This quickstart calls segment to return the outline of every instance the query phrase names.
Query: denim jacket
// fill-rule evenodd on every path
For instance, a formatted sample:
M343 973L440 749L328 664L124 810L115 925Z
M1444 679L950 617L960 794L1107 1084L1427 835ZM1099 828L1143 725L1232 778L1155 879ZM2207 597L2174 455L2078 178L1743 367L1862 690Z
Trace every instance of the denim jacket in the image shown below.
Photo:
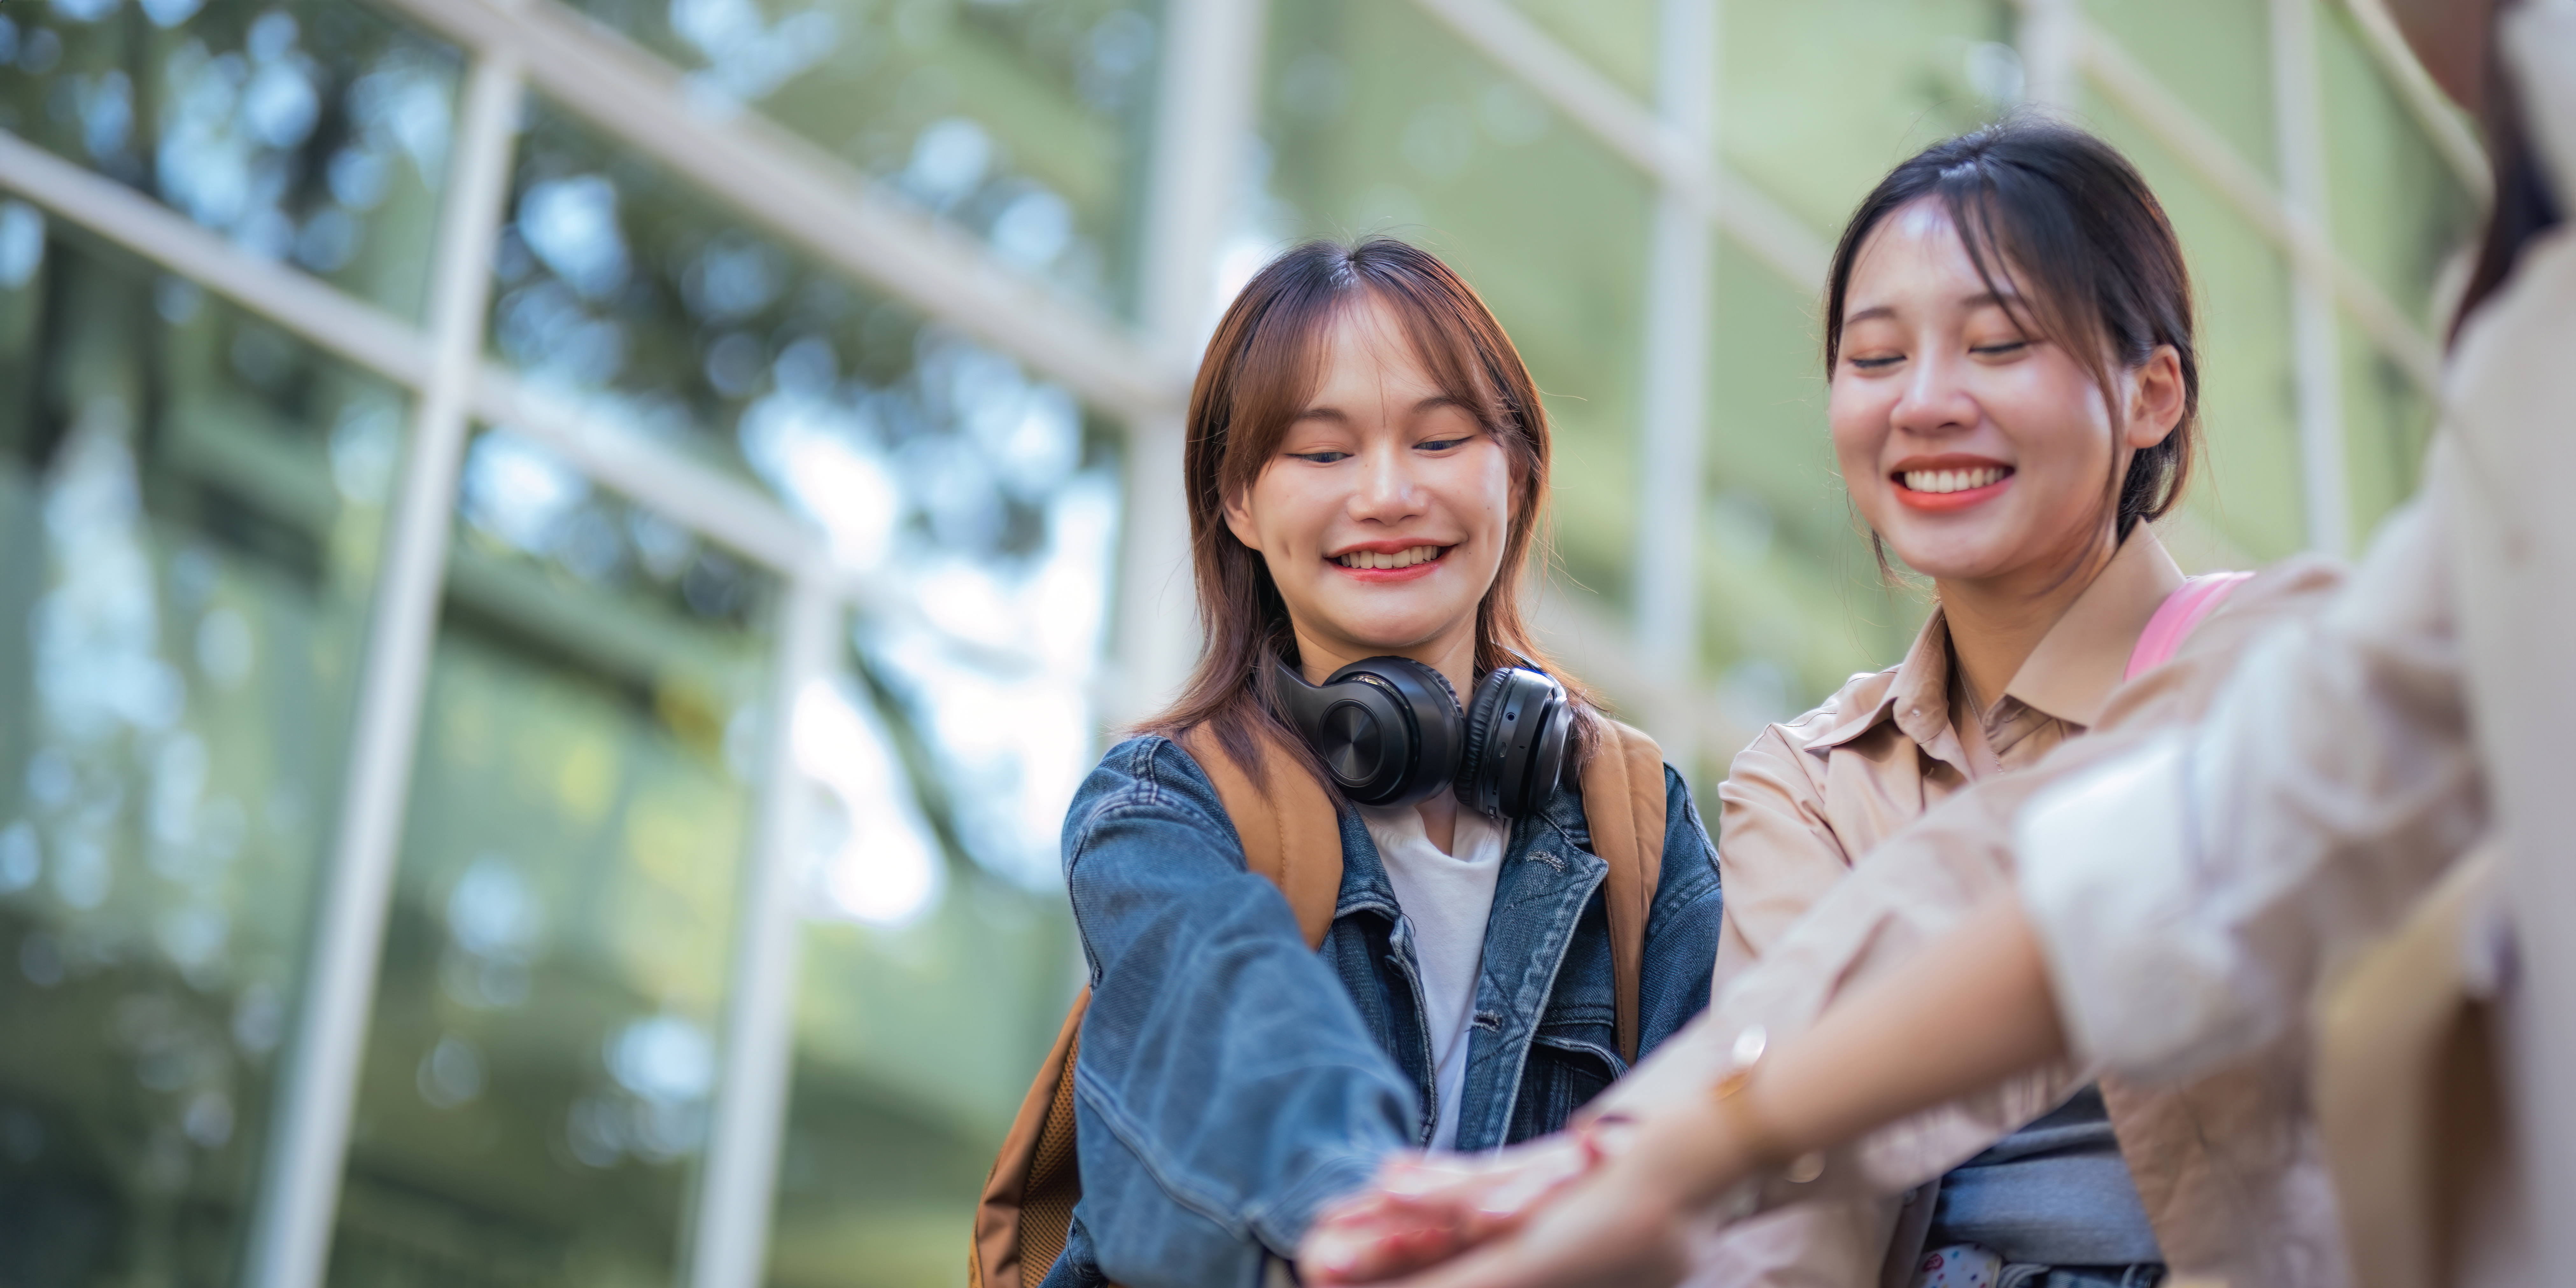
M1253 872L1211 782L1184 749L1156 735L1114 746L1077 793L1062 837L1067 878L1093 990L1074 1072L1081 1197L1068 1247L1043 1282L1047 1286L1257 1285L1268 1253L1288 1257L1321 1207L1366 1183L1384 1154L1427 1145L1435 1126L1434 1073L1411 934L1373 841L1355 810L1340 817L1344 869L1332 925L1319 951L1307 950L1285 896ZM1618 1054L1611 949L1601 888L1608 865L1593 854L1579 794L1560 787L1537 814L1512 822L1493 898L1474 1010L1456 1148L1481 1151L1553 1131L1627 1067ZM1640 995L1641 1047L1649 1050L1706 1007L1721 916L1715 850L1679 776L1666 768L1667 832L1645 939Z

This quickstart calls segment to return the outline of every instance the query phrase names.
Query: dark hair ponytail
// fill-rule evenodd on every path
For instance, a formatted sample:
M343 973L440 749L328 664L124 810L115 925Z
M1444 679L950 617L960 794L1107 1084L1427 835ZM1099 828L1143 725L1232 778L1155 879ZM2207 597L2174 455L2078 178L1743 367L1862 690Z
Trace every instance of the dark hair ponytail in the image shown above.
M2545 168L2532 147L2509 61L2501 56L2498 33L2506 7L2500 4L2488 30L2489 58L2480 117L2494 171L2494 201L2471 274L2453 318L2448 339L2455 344L2468 317L2506 282L2526 244L2563 223L2564 210L2549 184Z
M2025 329L2058 343L2093 376L2115 414L2119 406L2115 368L2141 365L2162 345L2178 354L2184 394L2182 418L2160 444L2134 452L2116 490L2116 537L2125 538L2137 521L2160 519L2180 502L2200 435L2192 286L2177 236L2147 183L2114 147L2087 132L2043 118L2016 117L1928 147L1891 171L1858 207L1843 231L1831 264L1826 298L1825 365L1829 379L1838 360L1847 289L1859 250L1871 232L1896 210L1927 197L1943 203L1979 276L2005 300Z

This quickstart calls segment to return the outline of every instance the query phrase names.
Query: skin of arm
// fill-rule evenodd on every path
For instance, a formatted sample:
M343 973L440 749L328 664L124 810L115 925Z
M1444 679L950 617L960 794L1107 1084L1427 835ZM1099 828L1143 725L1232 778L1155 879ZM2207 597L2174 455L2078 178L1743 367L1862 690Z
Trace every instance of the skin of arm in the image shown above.
M1668 1099L1637 1115L1623 1145L1534 1214L1485 1225L1481 1246L1403 1283L1406 1288L1528 1288L1676 1282L1689 1267L1689 1239L1704 1210L1736 1185L1787 1159L1827 1147L2065 1054L2066 1046L2038 942L2013 893L1991 895L1958 929L1924 949L1915 969L1886 974L1855 989L1807 1031L1774 1046L1730 1104L1708 1094ZM1446 1250L1450 1239L1425 1237L1420 1226L1370 1242L1328 1222L1311 1234L1300 1264L1327 1270L1326 1282L1367 1282ZM1399 1208L1405 1199L1392 1194L1380 1201Z

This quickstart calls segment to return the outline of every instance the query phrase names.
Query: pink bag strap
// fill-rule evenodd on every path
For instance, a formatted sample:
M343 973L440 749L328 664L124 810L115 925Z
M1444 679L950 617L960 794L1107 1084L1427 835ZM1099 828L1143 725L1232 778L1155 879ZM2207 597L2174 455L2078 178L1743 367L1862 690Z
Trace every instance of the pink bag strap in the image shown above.
M2225 572L2190 578L2168 596L2153 615L2136 644L2123 676L2124 682L2169 661L2193 630L2223 603L2235 588L2253 575L2249 572Z

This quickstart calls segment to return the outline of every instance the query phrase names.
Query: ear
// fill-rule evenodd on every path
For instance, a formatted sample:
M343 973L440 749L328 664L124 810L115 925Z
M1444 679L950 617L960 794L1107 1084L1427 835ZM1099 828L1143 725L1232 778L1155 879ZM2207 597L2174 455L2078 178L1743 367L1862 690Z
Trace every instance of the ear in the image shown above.
M2161 444L2180 423L2185 403L2185 387L2177 350L2171 345L2159 345L2146 361L2131 372L2129 403L2124 434L2126 445L2137 451Z
M1223 511L1228 528L1245 547L1256 553L1261 553L1257 527L1254 522L1247 488L1228 493L1223 502Z

